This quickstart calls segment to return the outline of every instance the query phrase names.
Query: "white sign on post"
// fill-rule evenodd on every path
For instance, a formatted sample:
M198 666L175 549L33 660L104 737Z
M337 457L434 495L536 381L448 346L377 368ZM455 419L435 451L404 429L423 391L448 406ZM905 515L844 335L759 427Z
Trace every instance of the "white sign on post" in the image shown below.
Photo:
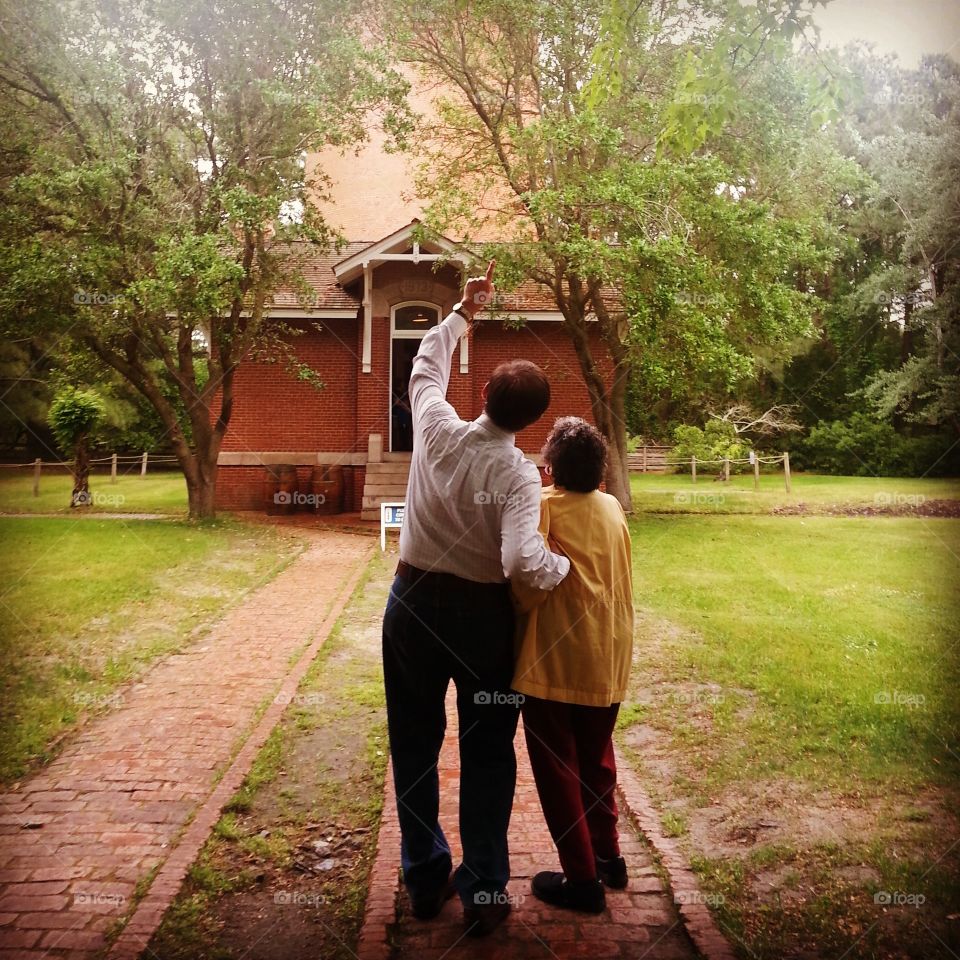
M386 551L386 531L389 529L400 529L403 523L404 515L405 503L401 502L392 502L390 503L382 503L380 508L381 512L381 550Z

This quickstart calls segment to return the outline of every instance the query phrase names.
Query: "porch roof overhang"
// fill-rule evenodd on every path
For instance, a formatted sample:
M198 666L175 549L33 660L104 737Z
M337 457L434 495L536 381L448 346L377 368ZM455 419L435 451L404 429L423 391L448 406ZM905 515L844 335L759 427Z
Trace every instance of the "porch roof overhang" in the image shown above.
M341 286L346 286L364 274L365 270L384 262L395 261L418 263L454 259L465 266L471 258L456 244L443 236L422 244L412 236L420 221L416 219L387 236L350 255L334 265L333 270Z

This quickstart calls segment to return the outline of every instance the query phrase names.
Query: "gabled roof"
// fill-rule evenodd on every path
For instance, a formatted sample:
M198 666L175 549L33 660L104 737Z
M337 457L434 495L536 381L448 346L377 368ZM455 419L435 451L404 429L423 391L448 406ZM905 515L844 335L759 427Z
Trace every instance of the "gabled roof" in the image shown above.
M356 282L362 277L364 261L376 265L384 255L413 249L412 232L420 221L415 219L389 235L378 240L358 240L349 242L339 250L326 251L307 242L291 243L291 254L297 258L304 279L310 290L306 293L287 287L279 289L267 305L267 313L277 317L301 317L321 319L338 316L357 317L362 301L362 285ZM527 279L514 292L498 296L497 311L511 315L550 314L550 319L559 319L555 301L550 289ZM467 258L463 248L444 237L418 246L422 256L448 255L462 262Z
M410 222L387 236L368 244L362 249L349 254L334 266L334 273L341 284L346 285L361 276L366 263L374 263L394 258L399 254L406 254L409 250L415 264L421 256L426 260L435 260L440 256L446 256L466 263L468 258L454 242L445 237L441 237L420 243L413 236L415 230L421 221L415 217Z

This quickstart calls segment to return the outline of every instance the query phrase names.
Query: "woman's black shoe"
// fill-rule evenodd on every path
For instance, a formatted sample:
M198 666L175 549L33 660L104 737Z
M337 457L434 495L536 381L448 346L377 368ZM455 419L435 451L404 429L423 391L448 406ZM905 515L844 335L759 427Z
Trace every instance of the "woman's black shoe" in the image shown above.
M537 874L531 882L532 893L539 899L556 906L581 912L596 914L601 913L606 907L604 887L599 880L570 882L559 872L544 871Z
M598 878L608 887L615 889L624 889L628 883L627 867L623 857L619 857L607 859L596 857L595 859Z

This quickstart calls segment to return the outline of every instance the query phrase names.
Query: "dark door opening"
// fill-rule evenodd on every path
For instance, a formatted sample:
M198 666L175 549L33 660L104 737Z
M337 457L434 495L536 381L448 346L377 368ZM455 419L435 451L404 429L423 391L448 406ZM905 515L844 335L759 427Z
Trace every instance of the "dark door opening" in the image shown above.
M390 451L395 452L411 452L413 448L413 437L412 416L409 397L409 383L413 361L421 342L421 338L396 338L392 340L391 361L391 428Z

